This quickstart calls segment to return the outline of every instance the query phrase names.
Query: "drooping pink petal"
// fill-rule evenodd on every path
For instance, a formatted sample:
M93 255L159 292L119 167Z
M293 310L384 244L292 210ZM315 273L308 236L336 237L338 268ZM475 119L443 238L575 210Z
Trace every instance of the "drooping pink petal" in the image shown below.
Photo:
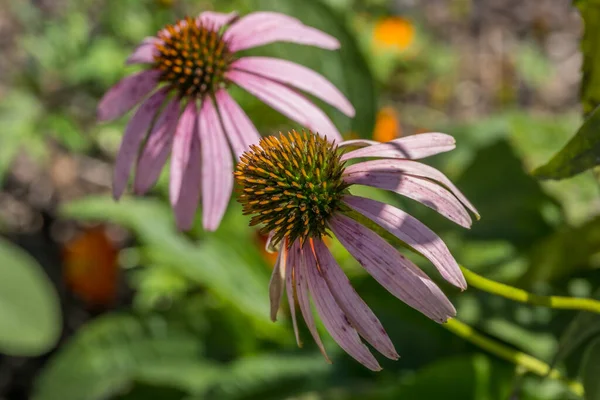
M245 38L259 34L267 30L277 26L290 25L292 24L299 25L303 24L297 19L284 14L273 12L264 11L251 13L241 18L232 25L224 34L223 39L230 44L228 46L234 45L236 40Z
M131 54L126 61L126 64L130 65L133 64L145 64L154 63L154 58L157 53L156 44L162 42L161 40L155 37L146 37L141 43Z
M197 23L208 27L214 30L220 30L223 26L231 23L234 19L238 17L237 12L225 13L216 12L210 11L205 11L200 14L197 18Z
M302 342L300 338L299 333L296 315L296 310L295 305L296 301L295 290L295 276L298 265L297 250L297 244L295 243L288 249L287 237L282 244L282 254L287 257L285 275L287 296L290 309L290 313L292 320L294 332L298 347L302 347Z
M190 101L185 108L178 122L173 140L169 185L169 196L172 207L179 203L184 177L192 156L197 156L192 154L192 143L197 131L197 112L195 102Z
M455 147L455 141L453 137L449 135L441 133L423 133L395 139L385 143L381 143L352 151L341 156L342 161L354 158L369 157L389 158L410 159L414 160L453 150Z
M338 146L339 148L350 147L362 147L380 144L381 143L373 140L361 139L351 139L353 140L348 140L341 142Z
M129 76L124 78L112 87L103 97L99 103L97 111L97 117L99 121L108 121L118 118L123 115L150 93L157 85L160 71L152 70L147 70Z
M271 80L240 71L230 71L225 75L229 79L281 113L318 134L325 136L332 141L341 142L341 136L337 129L325 113L304 97L285 86Z
M190 230L194 222L194 218L200 199L201 175L201 157L200 144L197 132L192 132L191 145L189 152L189 159L182 178L180 193L177 202L173 205L177 227L181 230Z
M331 363L318 333L310 305L308 281L308 267L307 267L305 254L309 251L308 246L302 249L296 240L294 249L296 252L295 258L297 263L294 267L294 278L296 286L296 294L301 311L307 326L315 342L328 363Z
M257 143L260 139L260 135L253 124L245 113L230 95L223 89L219 89L215 95L216 103L222 119L223 126L237 159L246 151L251 145Z
M325 244L320 240L314 240L314 251L320 271L336 301L339 306L349 319L352 325L358 332L367 341L380 352L390 359L396 359L399 357L390 339L382 325L378 319L368 306L360 297L354 289L348 279L335 260Z
M149 129L155 115L166 97L167 92L164 90L159 90L143 103L138 109L128 124L115 162L113 182L113 195L116 200L121 196L127 184L130 175L131 169L138 154L139 149Z
M355 116L355 109L345 96L326 78L312 70L301 65L286 60L267 57L243 57L231 64L231 68L245 71L292 86L309 93L335 107L345 114L351 117Z
M345 312L341 309L331 292L324 278L318 268L312 250L309 246L305 246L303 250L305 260L306 274L309 288L316 308L326 328L334 339L345 351L362 364L373 371L377 371L381 370L380 365L369 350L360 339L358 334Z
M414 217L393 206L370 199L356 196L346 195L342 201L356 211L362 214L410 246L430 260L439 271L443 278L452 284L464 290L467 286L465 279L456 261L441 238Z
M330 219L331 229L342 244L373 277L392 294L407 304L433 320L440 323L444 322L449 318L455 316L456 310L438 286L415 265L403 256L392 246L374 232L357 222L342 215L336 215Z
M280 307L281 300L285 284L286 264L287 258L285 252L281 251L278 256L271 277L269 284L270 313L271 320L275 322L277 318L277 314Z
M429 179L439 182L445 186L470 210L479 218L477 210L451 181L442 173L438 170L425 164L416 161L395 159L387 159L383 160L373 160L357 163L346 168L345 174L350 175L359 172L369 172L382 171L402 173Z
M283 25L279 25L264 29L251 36L237 37L235 41L230 42L229 50L235 52L276 42L287 42L299 44L308 45L330 50L334 50L339 48L340 44L338 40L332 36L315 28L304 25L296 24L287 24Z
M207 97L203 102L198 121L200 127L199 132L201 143L203 165L202 170L203 225L205 230L213 231L217 229L227 208L233 186L233 164L230 151L216 110L211 99Z
M139 158L137 163L136 172L134 183L134 189L137 194L143 194L155 184L159 177L162 169L165 164L171 149L174 133L179 116L180 105L178 99L172 99L162 112L155 123Z
M469 228L472 222L468 212L456 197L443 187L429 180L395 172L380 171L370 172L361 171L342 176L345 183L352 184L356 184L365 185L395 192L417 201L432 209L437 211L449 219L464 227Z

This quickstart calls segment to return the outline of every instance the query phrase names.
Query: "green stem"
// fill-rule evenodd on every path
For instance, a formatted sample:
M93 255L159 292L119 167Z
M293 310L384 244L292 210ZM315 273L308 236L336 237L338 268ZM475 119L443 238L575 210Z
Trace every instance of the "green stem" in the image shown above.
M547 377L564 382L573 393L579 396L583 397L584 391L582 384L576 381L567 380L557 369L552 369L549 365L534 357L516 350L479 333L471 327L455 319L450 319L443 326L458 336L497 356L523 368L528 371L543 377Z
M505 284L499 283L483 277L461 266L461 269L469 285L478 289L484 291L515 301L528 304L547 307L555 309L560 309L579 310L592 312L600 314L600 301L587 298L581 298L554 296L547 296L537 295Z

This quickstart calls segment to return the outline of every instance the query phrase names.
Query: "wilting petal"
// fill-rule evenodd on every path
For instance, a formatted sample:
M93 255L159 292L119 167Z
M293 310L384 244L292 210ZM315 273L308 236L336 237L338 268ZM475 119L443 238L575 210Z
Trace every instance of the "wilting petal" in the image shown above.
M203 102L198 121L200 127L199 131L202 147L202 182L203 221L204 229L211 231L216 230L220 223L228 205L233 185L233 165L230 151L216 110L210 98L206 98Z
M455 316L456 312L454 307L437 285L430 279L415 265L403 256L392 246L374 232L357 222L342 215L336 215L330 221L331 229L342 244L373 277L392 294L404 302L437 322L444 322L449 318Z
M408 160L391 159L389 160L374 160L357 163L346 168L345 175L350 175L359 172L371 172L380 171L400 173L426 178L439 182L445 186L470 210L479 218L479 215L476 209L466 198L454 184L442 173L438 170L425 164L419 162Z
M441 133L423 133L395 139L385 143L381 143L355 150L342 155L342 161L354 158L369 157L411 159L420 159L455 149L455 141L453 137L449 135Z
M437 211L449 219L464 227L470 228L472 221L467 211L454 195L438 184L425 179L420 178L395 172L380 171L368 172L362 171L343 176L344 183L353 184L365 185L395 192L417 201Z
M380 352L390 359L396 359L399 357L391 341L381 323L365 302L361 299L352 286L350 282L335 260L325 244L320 240L314 240L314 249L321 274L325 278L330 290L338 304L350 321L352 325L358 332L362 336L374 347Z
M112 87L103 97L100 101L97 112L99 121L107 121L115 119L123 115L150 93L158 85L158 78L160 75L160 71L152 70L146 70L124 78Z
M218 30L225 25L229 24L238 16L237 12L225 13L216 12L210 11L205 11L200 14L197 18L197 23L210 27L211 29Z
M362 342L357 332L351 324L348 317L340 307L331 292L325 280L317 268L316 262L310 246L305 246L303 250L305 262L307 280L314 303L323 322L328 331L334 339L345 351L362 364L374 371L382 370L377 361L366 346Z
M260 135L251 121L241 108L225 90L221 88L215 95L217 106L221 116L224 129L229 139L229 141L237 158L239 158L245 151L249 149L250 145L257 143L260 139Z
M341 142L338 146L339 148L348 147L362 147L380 144L381 143L373 140L361 139L354 139L352 140L348 140Z
M160 90L153 95L142 104L136 112L128 124L115 162L113 184L113 196L117 199L121 196L127 184L133 164L138 154L139 149L152 122L155 115L166 97L166 90Z
M295 303L296 303L295 292L295 271L298 265L297 252L297 245L295 242L288 251L288 248L287 238L282 245L282 251L287 258L286 263L285 277L286 279L286 289L288 301L290 309L290 313L292 320L295 337L298 345L300 348L302 346L302 342L300 339L298 327L297 323Z
M328 80L316 72L301 65L285 60L267 57L244 57L232 63L231 68L249 72L290 85L309 93L335 107L345 114L351 117L355 116L355 109L345 96Z
M238 37L230 43L230 50L235 52L272 43L277 42L287 42L314 46L330 50L334 50L340 47L339 41L334 37L315 28L299 24L285 24L283 25L278 25L263 29L251 36Z
M193 139L197 130L196 122L196 107L194 102L189 102L185 108L178 122L173 140L170 174L170 181L169 189L170 201L173 206L179 202L180 193L182 192L182 184L186 170L192 156L191 149Z
M314 340L328 363L331 363L318 333L310 305L307 276L308 270L306 263L306 258L304 253L310 251L307 246L302 250L296 240L294 249L289 251L296 251L295 257L296 263L294 266L294 277L296 288L296 294L301 311L307 326Z
M180 105L178 99L173 99L165 108L160 115L155 123L146 143L138 160L134 185L134 189L136 193L141 194L145 193L149 188L155 184L158 178L170 152L175 129L178 121Z
M277 313L280 307L281 300L285 284L286 264L287 258L284 249L279 254L270 279L269 287L270 309L270 316L272 321L275 322L277 318Z
M226 74L229 79L283 114L302 125L319 134L325 136L332 141L341 142L341 136L336 128L325 113L305 98L287 87L271 80L239 71L231 71Z
M244 39L259 34L262 32L275 26L289 25L292 24L302 25L302 23L297 19L287 15L274 12L254 12L241 18L232 25L224 34L223 39L231 45L238 39Z
M155 62L154 57L157 53L156 44L163 41L155 37L146 37L138 47L131 54L126 61L126 64L146 64Z
M454 258L441 238L415 218L393 206L370 199L348 195L343 198L343 202L358 212L362 214L428 258L435 266L447 281L464 290L467 286L465 279Z

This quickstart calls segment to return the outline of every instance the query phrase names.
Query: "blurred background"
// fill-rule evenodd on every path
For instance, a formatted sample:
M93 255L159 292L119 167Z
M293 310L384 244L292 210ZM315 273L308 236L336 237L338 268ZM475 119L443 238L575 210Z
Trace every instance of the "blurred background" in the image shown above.
M138 68L123 63L138 41L182 17L210 10L246 12L269 9L288 13L341 39L341 51L332 52L286 44L269 45L252 53L273 54L307 65L331 79L358 109L354 121L321 104L347 138L363 137L383 141L428 131L448 132L456 137L458 148L429 162L450 176L483 215L468 232L420 205L387 193L373 193L411 212L442 236L459 262L477 273L539 294L600 297L600 186L591 171L560 181L538 181L530 172L546 162L574 136L584 119L580 98L582 18L571 2L552 0L151 0L1 0L0 13L0 400L298 399L379 400L397 399L536 400L577 398L562 382L537 377L472 345L404 305L376 284L335 240L331 242L334 253L360 293L382 321L402 358L395 362L378 357L385 370L373 374L346 355L326 336L326 346L334 364L327 365L304 329L305 347L297 349L285 306L277 323L269 321L268 283L275 256L263 251L265 239L251 228L234 200L218 232L203 233L198 220L192 233L177 233L168 203L167 170L151 194L143 198L127 196L117 203L110 196L112 165L128 116L108 125L96 123L96 103L109 87ZM462 293L443 285L458 310L458 319L511 347L556 364L566 376L584 381L588 399L600 399L600 317L519 304L473 289ZM264 135L297 126L245 93L233 92ZM436 279L437 275L423 258L402 250Z

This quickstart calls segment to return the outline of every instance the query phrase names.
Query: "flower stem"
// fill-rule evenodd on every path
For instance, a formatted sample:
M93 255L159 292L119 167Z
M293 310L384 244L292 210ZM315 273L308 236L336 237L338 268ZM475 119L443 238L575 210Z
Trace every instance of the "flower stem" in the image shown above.
M600 301L587 298L580 298L556 296L547 296L537 295L508 285L493 281L475 273L461 266L461 269L469 285L483 291L490 293L515 301L528 304L547 307L555 309L560 309L579 310L592 312L600 314Z
M518 366L528 371L543 377L547 377L564 382L573 393L579 396L583 397L584 389L581 383L566 379L557 369L552 369L549 365L538 359L532 356L514 349L479 333L470 326L463 323L456 319L449 319L443 326L454 334L499 357L513 363Z

